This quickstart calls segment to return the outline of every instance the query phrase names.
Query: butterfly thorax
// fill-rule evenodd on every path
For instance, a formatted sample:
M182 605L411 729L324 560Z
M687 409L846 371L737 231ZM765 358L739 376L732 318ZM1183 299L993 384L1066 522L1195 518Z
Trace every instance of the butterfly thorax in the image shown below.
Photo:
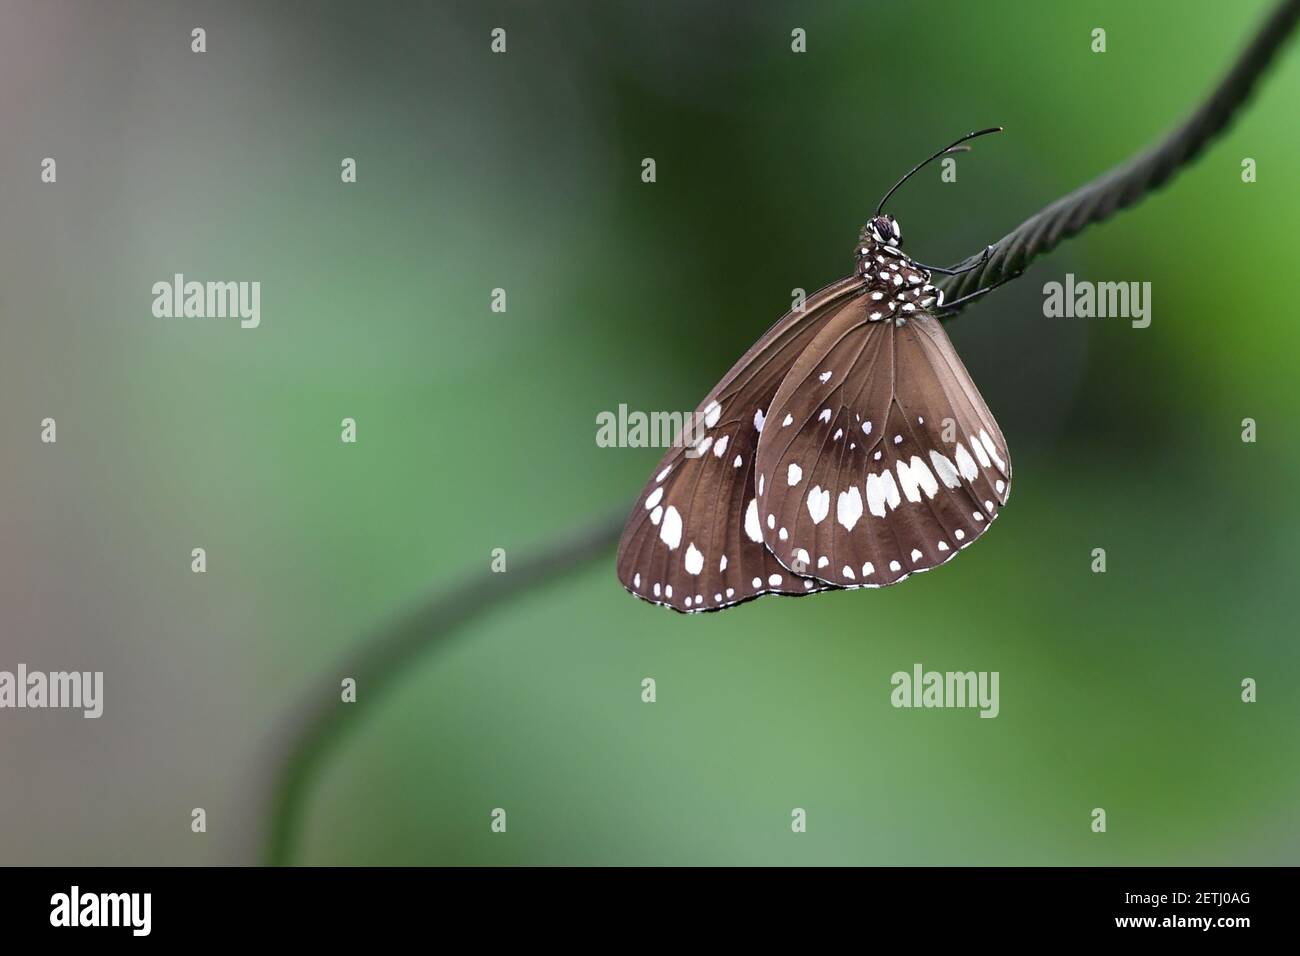
M929 271L916 263L899 248L901 232L892 217L877 216L863 227L855 251L855 275L865 283L862 293L871 305L867 313L869 321L881 321L892 318L900 326L908 318L934 307L937 301L941 304L939 291L931 284Z

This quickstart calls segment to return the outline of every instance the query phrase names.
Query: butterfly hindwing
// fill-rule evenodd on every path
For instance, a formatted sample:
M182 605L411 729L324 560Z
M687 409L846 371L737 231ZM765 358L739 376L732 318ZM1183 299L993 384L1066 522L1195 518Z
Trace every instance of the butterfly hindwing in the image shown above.
M1004 437L937 319L920 310L897 322L892 317L873 322L874 303L864 295L841 308L792 366L773 401L759 449L756 467L764 488L758 502L765 540L779 560L839 587L885 586L943 563L983 533L1009 495L1011 471Z
M666 452L630 515L619 545L617 571L622 585L638 597L685 612L718 610L766 593L805 594L828 588L828 583L792 572L776 560L764 543L758 522L755 466L760 434L769 424L765 414L788 371L833 314L861 288L860 280L844 279L813 294L801 310L787 313L743 356L698 407L695 418L701 428L691 435L693 447L672 447Z

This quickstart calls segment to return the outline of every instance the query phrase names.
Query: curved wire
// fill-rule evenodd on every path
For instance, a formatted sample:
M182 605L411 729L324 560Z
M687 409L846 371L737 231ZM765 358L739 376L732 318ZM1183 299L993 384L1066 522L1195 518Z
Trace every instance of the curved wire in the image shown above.
M1106 220L1116 212L1136 204L1164 184L1227 127L1300 19L1300 0L1284 0L1272 12L1210 97L1180 126L1159 143L1047 206L993 245L988 261L980 268L935 282L949 302L985 288L994 288L1020 275L1032 261L1089 226ZM954 267L961 268L978 262L983 250Z
M361 643L299 700L271 733L267 790L257 798L267 804L259 809L267 829L262 850L268 863L283 864L291 861L310 785L319 767L350 726L355 726L359 704L340 704L338 678L356 677L359 697L373 703L406 665L422 653L445 642L456 629L514 597L588 564L617 544L628 508L620 507L581 530L548 545L523 562L513 562L509 574L497 575L485 570L431 600ZM1208 101L1165 141L1046 207L998 242L984 267L939 283L949 301L988 285L999 285L1019 275L1030 262L1089 225L1135 203L1165 182L1227 125L1300 17L1300 0L1285 0L1275 9ZM976 262L983 251L964 263Z

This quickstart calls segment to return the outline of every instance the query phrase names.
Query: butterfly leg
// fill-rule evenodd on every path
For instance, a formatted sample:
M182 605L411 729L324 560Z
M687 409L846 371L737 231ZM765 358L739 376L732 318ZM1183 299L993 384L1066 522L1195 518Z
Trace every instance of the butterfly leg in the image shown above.
M970 265L960 268L948 268L931 266L920 263L915 264L930 272L949 276L960 275L983 266L988 260L994 247L987 245L979 259Z
M940 317L976 298L991 291L996 286L987 286L959 298L950 302L946 302L936 305L934 312L936 316Z

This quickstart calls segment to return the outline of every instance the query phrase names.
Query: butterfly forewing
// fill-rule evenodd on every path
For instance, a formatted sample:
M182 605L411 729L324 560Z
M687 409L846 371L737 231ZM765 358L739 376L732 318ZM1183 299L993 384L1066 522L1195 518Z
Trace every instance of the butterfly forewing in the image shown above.
M871 320L878 306L865 295L840 309L793 365L773 401L756 463L763 489L757 500L766 544L784 565L807 566L810 574L838 587L885 586L942 563L981 535L1009 495L1011 471L1004 437L936 318L921 310L896 319Z
M793 563L780 563L766 547L758 520L755 462L761 432L772 425L766 412L788 371L835 312L862 288L858 279L844 279L813 294L802 309L786 314L740 359L697 409L696 419L702 427L692 435L692 447L671 447L661 460L628 519L619 546L617 569L621 583L636 596L686 612L717 610L766 593L805 594L830 587L827 583L792 571Z

